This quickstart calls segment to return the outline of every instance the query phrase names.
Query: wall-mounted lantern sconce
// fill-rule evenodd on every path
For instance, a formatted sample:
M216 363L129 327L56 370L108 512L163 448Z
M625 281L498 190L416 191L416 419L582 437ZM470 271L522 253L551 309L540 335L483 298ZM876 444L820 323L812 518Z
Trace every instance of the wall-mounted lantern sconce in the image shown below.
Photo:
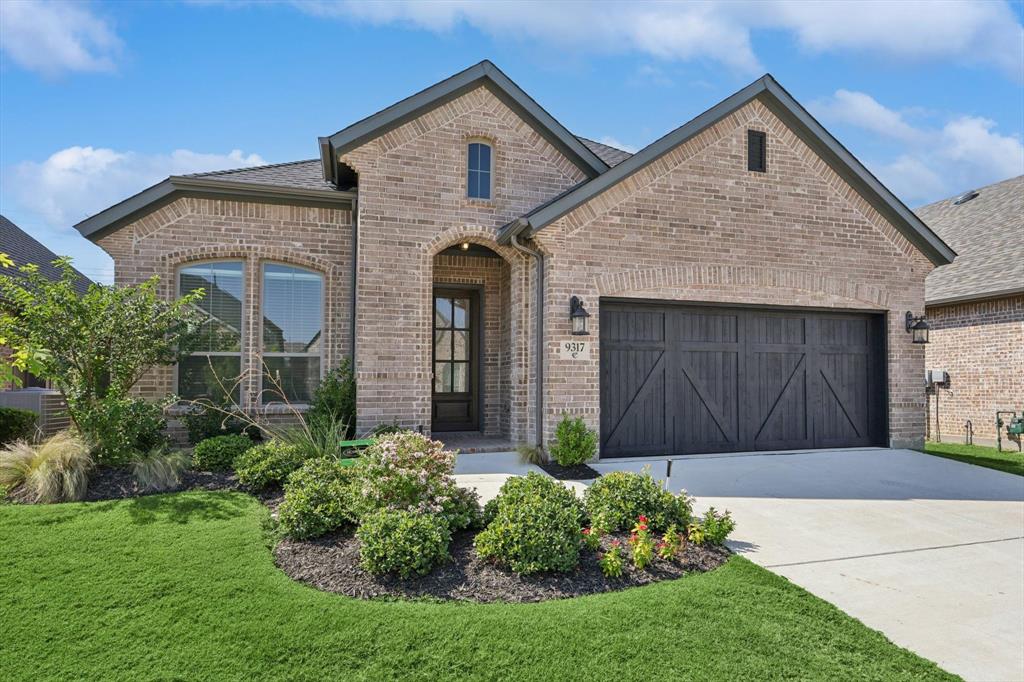
M906 331L912 334L912 342L916 344L927 344L929 341L929 331L930 327L927 322L924 316L916 317L908 310L905 317L906 325Z
M587 319L590 315L585 308L582 300L576 296L572 296L570 300L570 314L569 316L572 327L572 335L588 335L587 326Z
M470 247L470 245L468 242L464 242L459 245L459 248L463 251L468 251Z

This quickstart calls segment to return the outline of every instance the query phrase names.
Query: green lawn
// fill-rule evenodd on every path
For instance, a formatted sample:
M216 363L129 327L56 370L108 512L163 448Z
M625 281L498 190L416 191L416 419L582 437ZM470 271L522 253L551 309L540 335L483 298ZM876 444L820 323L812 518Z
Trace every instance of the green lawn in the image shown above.
M982 446L927 442L924 451L929 454L956 460L1022 476L1024 476L1024 455L1016 450L1016 443L1012 442L1001 452L995 448Z
M396 679L728 679L955 679L930 662L900 648L825 602L739 557L716 571L628 591L532 605L461 605L420 602L359 601L314 590L290 580L273 565L264 523L268 512L254 499L243 494L194 492L115 502L0 508L0 669L5 680L82 679Z

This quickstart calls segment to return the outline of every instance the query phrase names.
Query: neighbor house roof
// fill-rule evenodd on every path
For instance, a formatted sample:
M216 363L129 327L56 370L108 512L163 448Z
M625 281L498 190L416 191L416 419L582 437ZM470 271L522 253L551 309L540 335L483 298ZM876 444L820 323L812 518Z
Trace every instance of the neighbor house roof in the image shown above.
M489 90L589 177L595 177L608 170L608 165L587 145L571 133L490 61L485 60L400 101L329 136L320 138L321 157L325 179L336 182L339 170L339 158L347 152L469 92L482 86Z
M11 268L1 268L0 272L15 277L25 277L24 273L20 272L17 268L27 264L36 264L39 268L39 272L48 278L55 281L60 279L61 274L59 269L51 263L58 258L56 254L4 216L0 215L0 252L6 253L14 261L15 267ZM75 285L79 293L85 293L92 281L76 270L79 278Z
M602 175L580 184L503 227L499 234L499 243L507 243L513 234L531 235L647 166L753 100L758 98L793 131L933 262L938 265L952 262L955 252L929 229L927 225L886 188L846 149L813 118L769 73L753 83L619 163Z
M926 278L926 303L933 304L994 297L1024 292L1024 174L919 208L915 211L941 238L958 252L956 262L934 269ZM956 201L976 193L975 197L956 205Z
M581 137L577 138L599 157L603 161L610 167L613 167L632 156L632 153L606 144Z

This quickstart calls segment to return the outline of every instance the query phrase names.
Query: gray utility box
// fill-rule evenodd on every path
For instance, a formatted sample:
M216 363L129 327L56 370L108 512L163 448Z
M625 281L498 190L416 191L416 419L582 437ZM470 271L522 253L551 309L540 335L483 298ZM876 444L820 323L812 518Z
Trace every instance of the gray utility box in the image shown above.
M55 389L35 388L27 388L8 391L0 391L0 407L18 408L34 412L38 415L37 426L44 436L49 436L70 426L66 403L61 393Z

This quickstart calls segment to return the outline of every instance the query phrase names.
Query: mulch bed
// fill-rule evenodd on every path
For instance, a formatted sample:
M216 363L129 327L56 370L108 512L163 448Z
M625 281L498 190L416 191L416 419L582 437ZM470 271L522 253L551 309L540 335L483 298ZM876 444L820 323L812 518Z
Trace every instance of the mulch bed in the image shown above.
M610 535L601 539L605 548L612 539L620 539L627 563L622 578L606 578L601 571L596 554L582 549L580 564L574 572L521 576L477 558L473 548L473 532L465 531L454 535L450 550L452 559L438 566L428 575L406 580L391 576L378 577L366 572L359 566L359 543L349 530L306 541L283 539L274 550L275 563L290 577L318 589L364 599L392 597L482 602L536 602L619 590L677 578L689 573L708 571L718 567L728 559L730 552L725 547L687 545L679 560L670 562L657 558L643 571L638 571L629 563L628 534Z
M537 465L544 471L557 480L572 480L576 481L597 479L600 475L600 473L586 464L582 464L566 467L553 462L545 462Z
M128 468L99 467L90 472L88 488L84 501L97 501L133 498L146 495L159 494L189 490L204 490L211 491L240 489L237 478L233 472L213 472L187 471L183 473L181 483L173 488L157 491L140 488Z

